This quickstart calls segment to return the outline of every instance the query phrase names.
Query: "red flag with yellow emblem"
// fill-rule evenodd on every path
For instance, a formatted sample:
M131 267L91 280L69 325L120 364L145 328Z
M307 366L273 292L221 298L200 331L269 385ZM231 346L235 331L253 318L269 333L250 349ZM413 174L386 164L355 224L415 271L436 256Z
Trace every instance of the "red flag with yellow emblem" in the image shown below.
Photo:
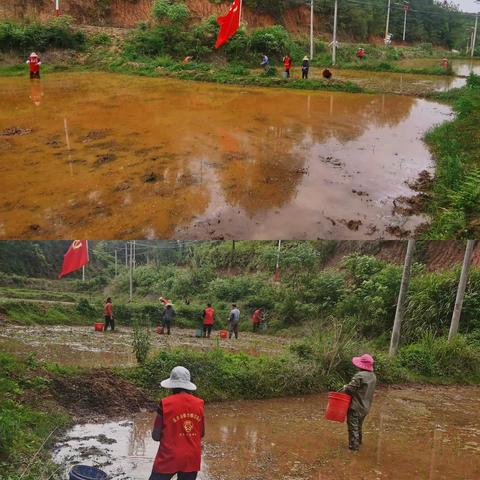
M229 11L226 15L217 18L217 22L220 26L220 30L218 36L215 47L217 49L222 45L228 41L237 31L239 27L240 23L241 7L241 0L234 0L234 1Z
M62 277L71 273L79 269L85 265L89 262L88 245L87 240L74 240L70 246L64 257L63 263L62 270L58 278L62 278Z

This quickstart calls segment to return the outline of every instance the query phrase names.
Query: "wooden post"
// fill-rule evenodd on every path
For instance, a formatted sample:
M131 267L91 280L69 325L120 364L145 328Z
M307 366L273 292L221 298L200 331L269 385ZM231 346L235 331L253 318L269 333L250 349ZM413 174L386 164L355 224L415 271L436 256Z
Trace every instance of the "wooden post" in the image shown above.
M454 309L452 317L448 339L451 341L458 331L462 307L466 288L468 280L468 275L472 257L473 251L475 244L475 240L468 240L465 252L463 264L456 297Z
M408 243L407 252L405 258L404 266L398 299L397 306L390 344L389 355L393 356L397 353L399 344L401 327L404 312L405 302L409 284L414 251L415 249L415 240L409 240Z

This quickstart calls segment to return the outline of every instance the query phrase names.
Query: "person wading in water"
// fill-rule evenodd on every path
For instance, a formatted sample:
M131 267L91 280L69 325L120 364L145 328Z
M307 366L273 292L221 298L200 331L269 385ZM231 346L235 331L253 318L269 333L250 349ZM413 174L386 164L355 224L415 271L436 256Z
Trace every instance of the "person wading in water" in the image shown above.
M347 423L349 439L349 450L358 451L362 442L362 431L363 423L370 410L373 399L377 379L373 371L374 360L369 354L365 354L359 357L353 357L352 362L359 370L353 377L349 384L344 386L341 391L351 396L351 402L347 414Z
M161 400L159 404L152 434L153 441L161 442L154 462L152 473L149 480L169 480L176 475L178 480L195 480L201 468L202 439L205 433L204 401L191 393L197 389L196 385L191 382L190 373L187 369L181 366L177 366L172 370L169 378L161 382L161 387L172 390L172 394Z
M104 306L104 318L105 322L104 327L104 331L108 331L107 330L109 326L111 327L111 331L114 331L114 320L112 302L112 298L108 297Z

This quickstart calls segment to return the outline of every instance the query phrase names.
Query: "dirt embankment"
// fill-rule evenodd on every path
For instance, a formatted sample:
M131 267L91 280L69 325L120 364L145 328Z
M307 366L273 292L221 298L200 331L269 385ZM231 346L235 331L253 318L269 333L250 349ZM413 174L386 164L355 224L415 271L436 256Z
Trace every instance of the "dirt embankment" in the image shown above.
M345 255L357 252L362 254L375 256L386 261L399 264L403 264L406 252L407 242L393 241L377 241L351 242L347 241L338 243L334 256L327 261L327 266L335 268L341 262ZM417 242L416 252L417 260L425 263L428 271L436 271L448 269L460 265L463 261L465 249L465 243L460 241L430 241L428 242ZM472 261L473 266L480 268L480 243L477 243L474 250Z
M61 14L72 15L78 24L113 26L126 28L135 26L139 22L149 20L153 0L61 0ZM0 5L0 19L8 18L17 19L35 18L48 19L54 15L54 3L50 0L1 0ZM198 21L211 15L216 16L225 14L228 10L231 1L226 1L219 5L206 0L186 0L194 18ZM286 12L283 17L284 24L289 31L299 34L303 33L307 34L310 17L309 8L305 6L291 9ZM269 26L277 23L273 17L253 11L245 6L243 14L243 19L250 28ZM321 27L320 22L317 27Z

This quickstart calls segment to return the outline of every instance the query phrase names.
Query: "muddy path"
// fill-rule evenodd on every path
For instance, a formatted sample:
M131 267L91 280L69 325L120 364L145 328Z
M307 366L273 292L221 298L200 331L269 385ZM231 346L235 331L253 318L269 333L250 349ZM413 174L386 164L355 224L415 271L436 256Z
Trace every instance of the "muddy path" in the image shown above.
M433 172L433 162L421 137L434 125L450 118L451 110L442 104L404 96L291 91L219 86L193 82L91 73L51 74L39 82L16 78L0 78L0 103L6 106L0 113L0 160L3 166L0 181L0 238L131 238L135 236L143 238L237 239L306 238L393 238L399 233L409 233L426 220L422 215L406 215L394 211L394 199L415 194L408 185L424 170Z
M92 326L16 326L4 323L0 328L0 348L5 351L22 355L34 354L40 360L67 365L74 365L84 367L103 367L135 365L136 361L131 349L131 329L126 327L118 327L114 333L108 332L95 332ZM248 332L241 332L237 341L220 339L218 332L212 332L211 339L195 338L195 330L172 328L172 335L159 335L152 330L151 335L152 346L151 350L152 354L159 351L179 347L184 347L202 350L212 349L218 346L226 350L234 352L244 352L252 355L269 354L280 354L288 345L291 341L285 338L261 334L255 334Z
M480 387L420 387L380 388L377 393L372 411L364 425L364 443L359 454L353 454L348 451L346 443L346 425L324 421L323 415L326 403L326 395L258 401L241 401L206 405L207 424L201 480L255 480L264 479L295 480L345 480L353 478L364 480L477 480L480 476L480 422L478 416L480 405ZM149 437L153 419L153 413L143 413L106 423L76 425L53 448L53 459L67 470L69 465L79 462L99 465L110 474L112 480L125 479L139 480L148 478L157 446Z

